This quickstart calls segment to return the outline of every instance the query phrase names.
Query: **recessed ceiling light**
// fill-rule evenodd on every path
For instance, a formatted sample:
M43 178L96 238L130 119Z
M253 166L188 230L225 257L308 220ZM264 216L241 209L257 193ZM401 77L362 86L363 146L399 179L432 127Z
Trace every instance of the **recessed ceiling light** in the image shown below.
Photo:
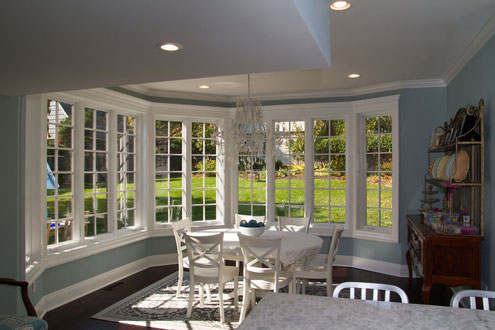
M208 85L200 85L199 88L202 89L207 89L211 87Z
M332 1L331 5L330 3L330 8L334 10L345 10L349 8L350 8L351 4L349 1L343 0L335 0L337 1Z
M174 43L164 43L159 45L159 48L165 51L167 51L172 52L177 51L182 49L182 46L180 44Z
M348 77L349 78L353 78L351 79L358 78L360 77L360 74L356 73L351 73L353 74L349 74Z

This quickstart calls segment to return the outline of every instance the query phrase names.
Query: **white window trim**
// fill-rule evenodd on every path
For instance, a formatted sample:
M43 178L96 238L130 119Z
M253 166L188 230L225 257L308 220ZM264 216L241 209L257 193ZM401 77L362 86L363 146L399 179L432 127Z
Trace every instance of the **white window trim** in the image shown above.
M399 128L399 95L353 102L353 124L354 130L353 135L353 152L355 156L356 162L354 162L352 172L355 185L353 200L356 201L356 206L353 210L353 219L357 219L353 222L353 237L393 243L398 243L399 235ZM392 115L392 157L393 161L392 170L393 175L392 198L393 202L392 209L392 228L387 229L365 226L366 219L359 215L365 213L366 197L363 192L366 188L365 184L362 179L365 174L365 158L362 133L364 130L364 124L363 115Z
M151 228L160 229L170 228L172 224L155 222L155 182L155 134L154 129L156 120L177 121L182 122L183 126L183 181L183 218L188 218L192 219L192 189L191 184L192 172L191 163L192 155L189 151L189 147L192 141L191 129L192 122L215 123L219 128L223 128L223 119L219 118L205 117L198 113L196 115L180 116L182 117L160 113L155 113L152 120L151 132L152 138L149 140L152 141L152 161L151 174L148 178L148 183L152 197L148 207L150 207L150 215L152 224ZM219 153L217 155L217 191L216 214L216 220L195 221L191 222L193 227L211 227L226 226L225 205L226 205L225 194L225 180L226 176L225 157Z
M346 118L347 123L346 132L347 136L346 169L348 173L347 182L348 191L346 193L346 222L343 236L377 241L398 243L399 223L399 141L398 137L399 125L399 94L390 96L382 97L357 101L271 106L263 106L265 122L286 121L298 121L305 120L306 122L316 119ZM358 173L360 169L356 161L350 161L357 158L357 138L359 133L356 128L359 115L366 113L385 113L385 111L393 115L393 164L394 182L392 195L393 201L392 230L388 233L382 233L375 230L364 230L359 227L357 217L360 203L358 199ZM274 179L274 165L267 161L267 205L274 205L274 187L272 183ZM312 223L310 227L310 233L316 235L327 236L331 235L334 224ZM305 212L312 212L313 196L305 195L305 208ZM306 145L306 161L313 156L313 150ZM274 208L268 207L268 219L274 219ZM305 167L305 177L313 170ZM308 191L313 191L311 183Z
M109 112L109 119L117 114L125 114L135 116L138 123L136 137L144 119L143 108L130 103L125 107L126 103L121 101L118 105L112 103L109 98L105 103L105 97L101 95L100 91L84 91L30 95L26 96L26 166L25 170L26 180L25 218L26 226L26 253L29 258L26 262L26 278L33 280L42 269L97 253L130 243L129 235L143 240L142 232L146 229L145 224L142 220L146 218L143 214L136 214L136 226L116 231L110 222L109 233L92 237L84 238L84 225L80 216L85 214L78 200L85 198L82 194L74 194L74 204L75 226L73 230L73 240L61 243L55 246L47 247L46 236L46 136L46 108L48 99L73 104L75 109L74 124L74 142L84 137L84 109L88 107ZM84 165L84 148L74 148L74 192L83 187L84 174L76 168ZM136 179L138 185L135 189L139 192L136 207L144 203L143 179L147 171L143 169ZM144 138L138 138L136 146L136 165L143 163L144 152L140 151L143 146ZM109 181L109 198L113 198L111 185L110 174ZM116 134L109 134L109 139L116 138ZM109 149L109 162L115 152L111 153Z

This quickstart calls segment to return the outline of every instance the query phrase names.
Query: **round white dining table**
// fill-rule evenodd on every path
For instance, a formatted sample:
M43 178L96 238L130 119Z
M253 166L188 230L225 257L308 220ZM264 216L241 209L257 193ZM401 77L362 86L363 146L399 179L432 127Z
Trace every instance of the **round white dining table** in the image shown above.
M281 238L280 260L282 263L287 265L295 263L299 259L317 254L320 250L323 243L323 239L317 236L312 235L299 232L293 232L270 230L266 230L260 237L277 237ZM199 231L195 231L194 234L202 233L209 234L224 232L223 244L224 255L227 260L231 255L234 260L242 260L242 253L238 237L239 229L233 228L223 228L219 229L211 229Z

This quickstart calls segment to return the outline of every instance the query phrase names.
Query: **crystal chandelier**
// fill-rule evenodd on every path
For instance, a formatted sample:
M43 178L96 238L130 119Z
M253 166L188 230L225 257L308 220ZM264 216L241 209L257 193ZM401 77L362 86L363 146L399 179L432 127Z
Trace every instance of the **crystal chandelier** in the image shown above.
M278 140L268 126L263 120L263 115L260 101L256 99L251 98L250 79L250 74L248 74L248 96L237 101L236 104L237 107L231 127L226 131L216 133L217 141L223 151L226 143L233 149L229 152L227 156L232 159L237 158L238 163L243 163L247 169L251 169L252 167L260 157L271 157L273 154L273 149Z

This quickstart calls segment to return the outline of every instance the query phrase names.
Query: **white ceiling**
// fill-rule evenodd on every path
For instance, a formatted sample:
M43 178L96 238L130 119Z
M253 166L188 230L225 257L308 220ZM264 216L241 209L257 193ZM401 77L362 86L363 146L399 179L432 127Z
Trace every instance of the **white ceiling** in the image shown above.
M247 93L247 73L252 72L252 94L257 95L273 95L351 89L400 81L444 79L486 24L492 21L495 14L495 0L352 0L352 8L342 12L328 11L328 1L314 0L88 0L43 0L1 0L0 5L0 93L11 95L124 85L149 95L179 96L208 99L228 99ZM159 51L155 46L160 42L171 40L183 44L184 51L170 54ZM361 78L352 80L345 76L353 72L361 73ZM204 91L197 87L206 83L212 87ZM331 68L328 63L330 40L331 44Z
M329 67L330 55L330 16L327 1L323 0L103 0L1 0L0 5L0 92L11 94L21 94L98 87L116 86L126 84L256 72L322 68ZM157 46L160 42L179 42L183 47L183 51L172 53L162 52Z
M495 12L495 0L351 0L352 4L350 10L339 12L331 10L331 68L319 70L305 70L251 74L251 94L267 98L284 97L312 93L316 95L330 91L358 89L367 86L416 80L444 80L456 62L487 23L493 20ZM247 93L247 75L242 75L171 81L128 86L127 87L148 95L179 96L208 99L231 99ZM348 79L347 74L357 72L362 76L358 79ZM211 85L209 89L198 89L201 84Z

